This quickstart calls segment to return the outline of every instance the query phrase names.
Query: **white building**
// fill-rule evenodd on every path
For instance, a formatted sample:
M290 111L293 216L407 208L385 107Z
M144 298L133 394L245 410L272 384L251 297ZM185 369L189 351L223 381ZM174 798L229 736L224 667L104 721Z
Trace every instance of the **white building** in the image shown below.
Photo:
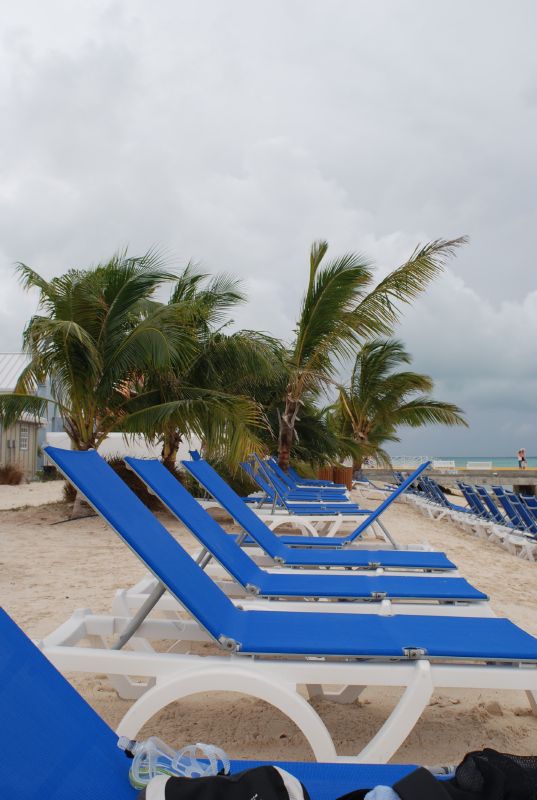
M43 423L25 415L21 420L8 428L4 428L0 421L0 466L10 464L20 467L27 479L34 476L38 467L39 432ZM10 392L14 391L17 379L28 362L28 358L25 354L17 353L0 353L0 392Z

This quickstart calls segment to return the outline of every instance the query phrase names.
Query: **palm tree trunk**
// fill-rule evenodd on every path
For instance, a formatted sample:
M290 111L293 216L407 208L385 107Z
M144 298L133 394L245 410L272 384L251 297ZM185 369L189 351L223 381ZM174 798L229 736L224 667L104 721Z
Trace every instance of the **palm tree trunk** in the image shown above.
M280 417L279 437L278 446L278 461L280 468L287 472L290 463L291 451L294 437L295 427L295 423L299 408L299 403L287 397L284 413Z
M175 468L177 455L182 439L182 434L176 429L164 431L163 442L161 454L162 462L166 468L173 472Z
M77 491L69 519L74 520L97 515L91 507L84 499L78 490ZM87 451L95 447L95 438L93 437L92 441L86 442L81 440L73 424L66 425L64 421L64 427L69 435L71 440L72 449L80 451Z

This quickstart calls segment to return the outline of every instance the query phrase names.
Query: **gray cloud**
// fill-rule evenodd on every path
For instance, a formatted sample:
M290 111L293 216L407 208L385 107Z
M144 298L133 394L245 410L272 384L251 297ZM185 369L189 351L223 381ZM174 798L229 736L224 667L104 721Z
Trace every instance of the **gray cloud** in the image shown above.
M306 273L307 250L313 238L328 237L334 253L357 248L374 258L381 274L402 261L418 241L467 233L472 238L443 279L406 316L400 331L415 357L415 366L434 375L440 396L456 401L468 411L472 430L405 433L403 448L429 452L510 452L522 443L537 451L533 420L536 381L533 353L537 299L533 265L536 226L537 52L533 44L537 10L533 0L476 2L320 2L162 2L151 6L138 0L67 5L57 0L44 4L28 0L6 12L0 46L0 349L18 349L23 325L36 301L22 294L13 275L12 263L22 259L49 276L71 267L94 263L127 244L136 252L157 243L172 253L178 265L194 257L208 270L230 270L245 280L251 302L238 313L236 323L290 336Z

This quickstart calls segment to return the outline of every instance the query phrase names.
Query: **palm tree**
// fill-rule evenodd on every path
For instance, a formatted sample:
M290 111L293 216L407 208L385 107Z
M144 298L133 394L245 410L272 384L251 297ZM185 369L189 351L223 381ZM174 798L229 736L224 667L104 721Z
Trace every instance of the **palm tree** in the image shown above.
M362 255L351 252L323 264L329 245L324 241L315 241L311 248L309 279L296 328L296 337L289 353L287 369L287 380L279 422L278 457L281 468L287 469L294 440L296 425L305 397L317 395L335 381L339 362L353 356L359 346L369 337L389 334L399 317L399 304L412 302L443 269L445 261L467 239L463 237L455 240L437 240L415 250L407 261L374 286L372 268Z
M0 395L0 415L8 425L24 413L45 416L50 403L56 406L74 450L96 449L111 431L121 429L131 410L140 401L133 388L137 377L145 371L185 363L195 349L195 342L188 331L176 325L170 308L154 302L153 295L158 287L175 277L165 269L158 252L150 251L141 257L128 257L126 252L118 253L105 263L86 270L74 270L48 281L23 263L17 267L24 289L39 289L38 312L31 318L24 331L23 340L31 361L20 375L14 393ZM50 381L51 397L43 398L34 396L35 386Z
M389 463L389 457L381 447L387 441L399 441L397 430L400 426L420 427L431 424L458 425L468 426L461 409L454 404L435 400L429 394L433 388L433 380L426 375L400 368L413 360L400 341L392 339L376 339L365 344L357 355L348 387L341 387L336 405L336 414L343 435L352 436L359 446L359 450L354 459L353 469L360 469L365 458L372 457L382 463Z
M260 390L276 379L279 364L283 364L283 348L279 341L254 331L227 333L224 329L229 323L228 312L245 299L237 281L224 274L211 278L189 264L176 281L169 301L176 323L188 331L197 346L180 369L175 365L155 370L143 376L143 385L140 389L140 408L132 413L122 428L144 433L149 440L161 442L163 463L169 468L173 468L181 441L193 434L202 440L205 457L216 459L233 469L250 452L266 449L262 441L270 432L258 397ZM155 411L160 408L166 415L159 427L155 427Z
M31 318L24 332L24 344L31 361L19 378L14 393L0 394L0 418L8 425L25 412L45 417L49 403L55 405L75 450L97 448L111 431L138 433L161 440L165 464L172 466L183 434L197 434L214 450L228 450L228 459L237 461L248 450L260 448L255 430L265 422L259 404L248 395L245 375L270 377L277 349L275 341L247 331L226 337L217 326L223 321L226 308L243 299L236 283L224 275L209 281L189 265L180 277L164 270L158 253L151 251L141 258L129 258L125 252L89 270L73 270L48 282L25 264L17 266L25 289L39 288L39 312ZM161 284L174 280L175 286L168 304L155 301L154 292ZM49 379L52 395L48 398L35 397L35 386Z

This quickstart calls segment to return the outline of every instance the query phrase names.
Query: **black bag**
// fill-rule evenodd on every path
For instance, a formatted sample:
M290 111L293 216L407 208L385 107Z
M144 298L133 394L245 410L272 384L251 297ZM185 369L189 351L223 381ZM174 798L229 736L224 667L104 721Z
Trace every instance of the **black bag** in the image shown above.
M282 769L271 766L262 766L231 775L221 775L197 778L158 776L150 781L138 796L138 800L310 800L307 790L294 776Z
M428 769L420 768L414 771L393 785L393 789L402 800L537 800L537 758L500 753L488 748L483 750L468 753L455 771L455 775L451 780L439 781ZM370 789L363 789L346 795L338 800L362 800Z
M537 757L527 757L500 753L491 749L467 753L451 780L439 781L426 768L419 768L396 783L393 788L402 800L537 800ZM158 776L140 793L137 800L310 800L306 788L293 776L284 770L270 766L262 766L232 775L222 775L199 778L189 778ZM336 800L362 800L373 787L364 789L360 788Z

